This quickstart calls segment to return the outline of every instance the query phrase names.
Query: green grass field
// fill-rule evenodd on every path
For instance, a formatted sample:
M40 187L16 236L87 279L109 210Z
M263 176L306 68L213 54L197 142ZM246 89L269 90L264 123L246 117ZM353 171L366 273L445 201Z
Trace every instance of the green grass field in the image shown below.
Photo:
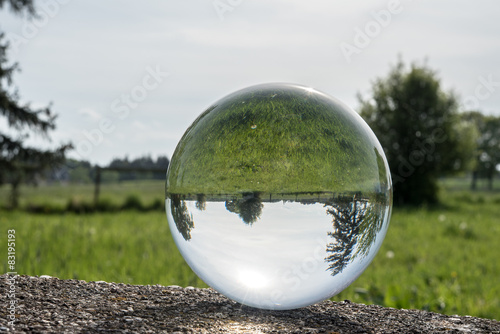
M310 192L373 192L377 187L386 188L379 183L387 184L387 170L382 157L383 153L374 135L367 131L358 115L322 94L287 84L267 84L238 91L220 100L201 115L186 131L174 153L169 167L168 190L171 194L193 195L230 194L246 192L281 193Z
M469 315L500 320L500 267L498 259L500 252L500 192L478 192L448 191L441 194L443 204L440 208L394 209L389 230L381 249L373 262L357 281L333 299L378 304L391 307L424 309L447 314ZM52 276L88 280L100 280L138 284L155 284L205 287L184 262L173 242L163 210L144 212L128 210L115 213L73 214L33 214L22 211L0 211L0 234L7 242L7 230L16 229L16 270L19 274ZM32 192L22 201L59 201L58 197L73 194L91 197L92 191L86 192L82 189L47 188L41 187L37 196ZM103 186L103 193L117 201L126 197L123 185ZM139 195L147 201L163 194L163 184L151 182L147 193ZM3 272L8 272L6 242L1 242L5 249L1 251L0 264Z
M60 211L67 207L69 203L92 205L94 200L94 192L95 188L94 184L44 184L38 186L24 185L20 186L20 208L27 209L34 207L45 208L47 212L56 211ZM164 202L165 198L165 182L157 180L142 180L140 181L125 181L109 184L105 183L101 184L100 189L99 202L110 207L118 207L124 203L129 197L138 197L144 206L149 206L158 201ZM8 185L0 186L0 208L6 206L9 201L10 189Z

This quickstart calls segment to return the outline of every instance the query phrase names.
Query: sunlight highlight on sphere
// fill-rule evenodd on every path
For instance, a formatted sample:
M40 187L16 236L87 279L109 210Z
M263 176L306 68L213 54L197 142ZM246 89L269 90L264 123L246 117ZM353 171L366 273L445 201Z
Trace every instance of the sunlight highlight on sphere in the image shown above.
M378 251L388 228L392 203L392 182L384 153L376 137L360 116L339 101L311 88L292 84L263 84L240 90L221 99L205 110L185 132L172 157L167 174L166 187L166 213L173 238L187 263L202 280L224 295L242 304L265 309L290 309L307 306L331 297L346 288L365 270Z
M264 288L267 284L266 276L262 274L257 271L251 270L242 270L239 274L240 282L244 285L248 287L250 289L257 289Z

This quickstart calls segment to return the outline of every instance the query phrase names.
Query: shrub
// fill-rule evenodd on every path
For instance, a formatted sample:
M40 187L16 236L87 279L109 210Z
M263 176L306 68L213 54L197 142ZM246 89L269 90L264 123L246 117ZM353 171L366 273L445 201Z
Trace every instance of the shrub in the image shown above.
M156 198L147 208L148 210L159 211L164 211L165 207L164 208L165 203L164 200L162 200L158 198Z
M98 202L95 207L96 211L103 212L113 212L118 210L119 209L117 205L109 198L100 198Z
M135 194L131 194L126 197L126 198L122 206L121 205L121 209L131 209L143 211L145 209L139 196Z
M84 213L93 212L95 208L94 207L93 205L89 203L75 197L73 197L69 199L65 210L70 212L79 213Z

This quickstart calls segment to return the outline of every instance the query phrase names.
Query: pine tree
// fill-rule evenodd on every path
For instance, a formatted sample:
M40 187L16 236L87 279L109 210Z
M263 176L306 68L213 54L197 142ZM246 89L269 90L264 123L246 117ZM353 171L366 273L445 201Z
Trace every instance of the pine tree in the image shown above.
M23 181L34 181L39 174L49 167L64 162L66 151L71 148L71 144L64 144L53 150L30 147L26 145L25 140L32 134L38 135L47 140L49 131L55 129L55 123L56 115L52 113L49 107L39 109L33 108L28 104L20 104L18 93L12 81L13 74L18 68L17 64L9 65L7 58L8 44L4 39L4 34L0 32L0 115L6 118L10 129L9 133L0 133L0 184L10 183L12 187L10 205L15 208L18 204L19 186ZM29 15L35 15L33 0L0 0L0 10L7 2L14 13L21 14L25 11Z

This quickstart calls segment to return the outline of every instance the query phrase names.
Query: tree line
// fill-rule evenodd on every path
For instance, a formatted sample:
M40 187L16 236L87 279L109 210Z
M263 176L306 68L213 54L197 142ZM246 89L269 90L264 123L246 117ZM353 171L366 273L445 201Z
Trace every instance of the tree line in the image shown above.
M96 169L101 167L101 182L107 183L123 181L155 179L156 180L164 180L169 163L168 157L164 156L159 156L155 159L148 155L133 159L127 157L121 158L115 158L107 165L103 166L93 165L87 161L81 161L72 159L68 159L62 164L46 172L41 178L48 182L58 182L77 183L82 184L94 182L96 175Z

